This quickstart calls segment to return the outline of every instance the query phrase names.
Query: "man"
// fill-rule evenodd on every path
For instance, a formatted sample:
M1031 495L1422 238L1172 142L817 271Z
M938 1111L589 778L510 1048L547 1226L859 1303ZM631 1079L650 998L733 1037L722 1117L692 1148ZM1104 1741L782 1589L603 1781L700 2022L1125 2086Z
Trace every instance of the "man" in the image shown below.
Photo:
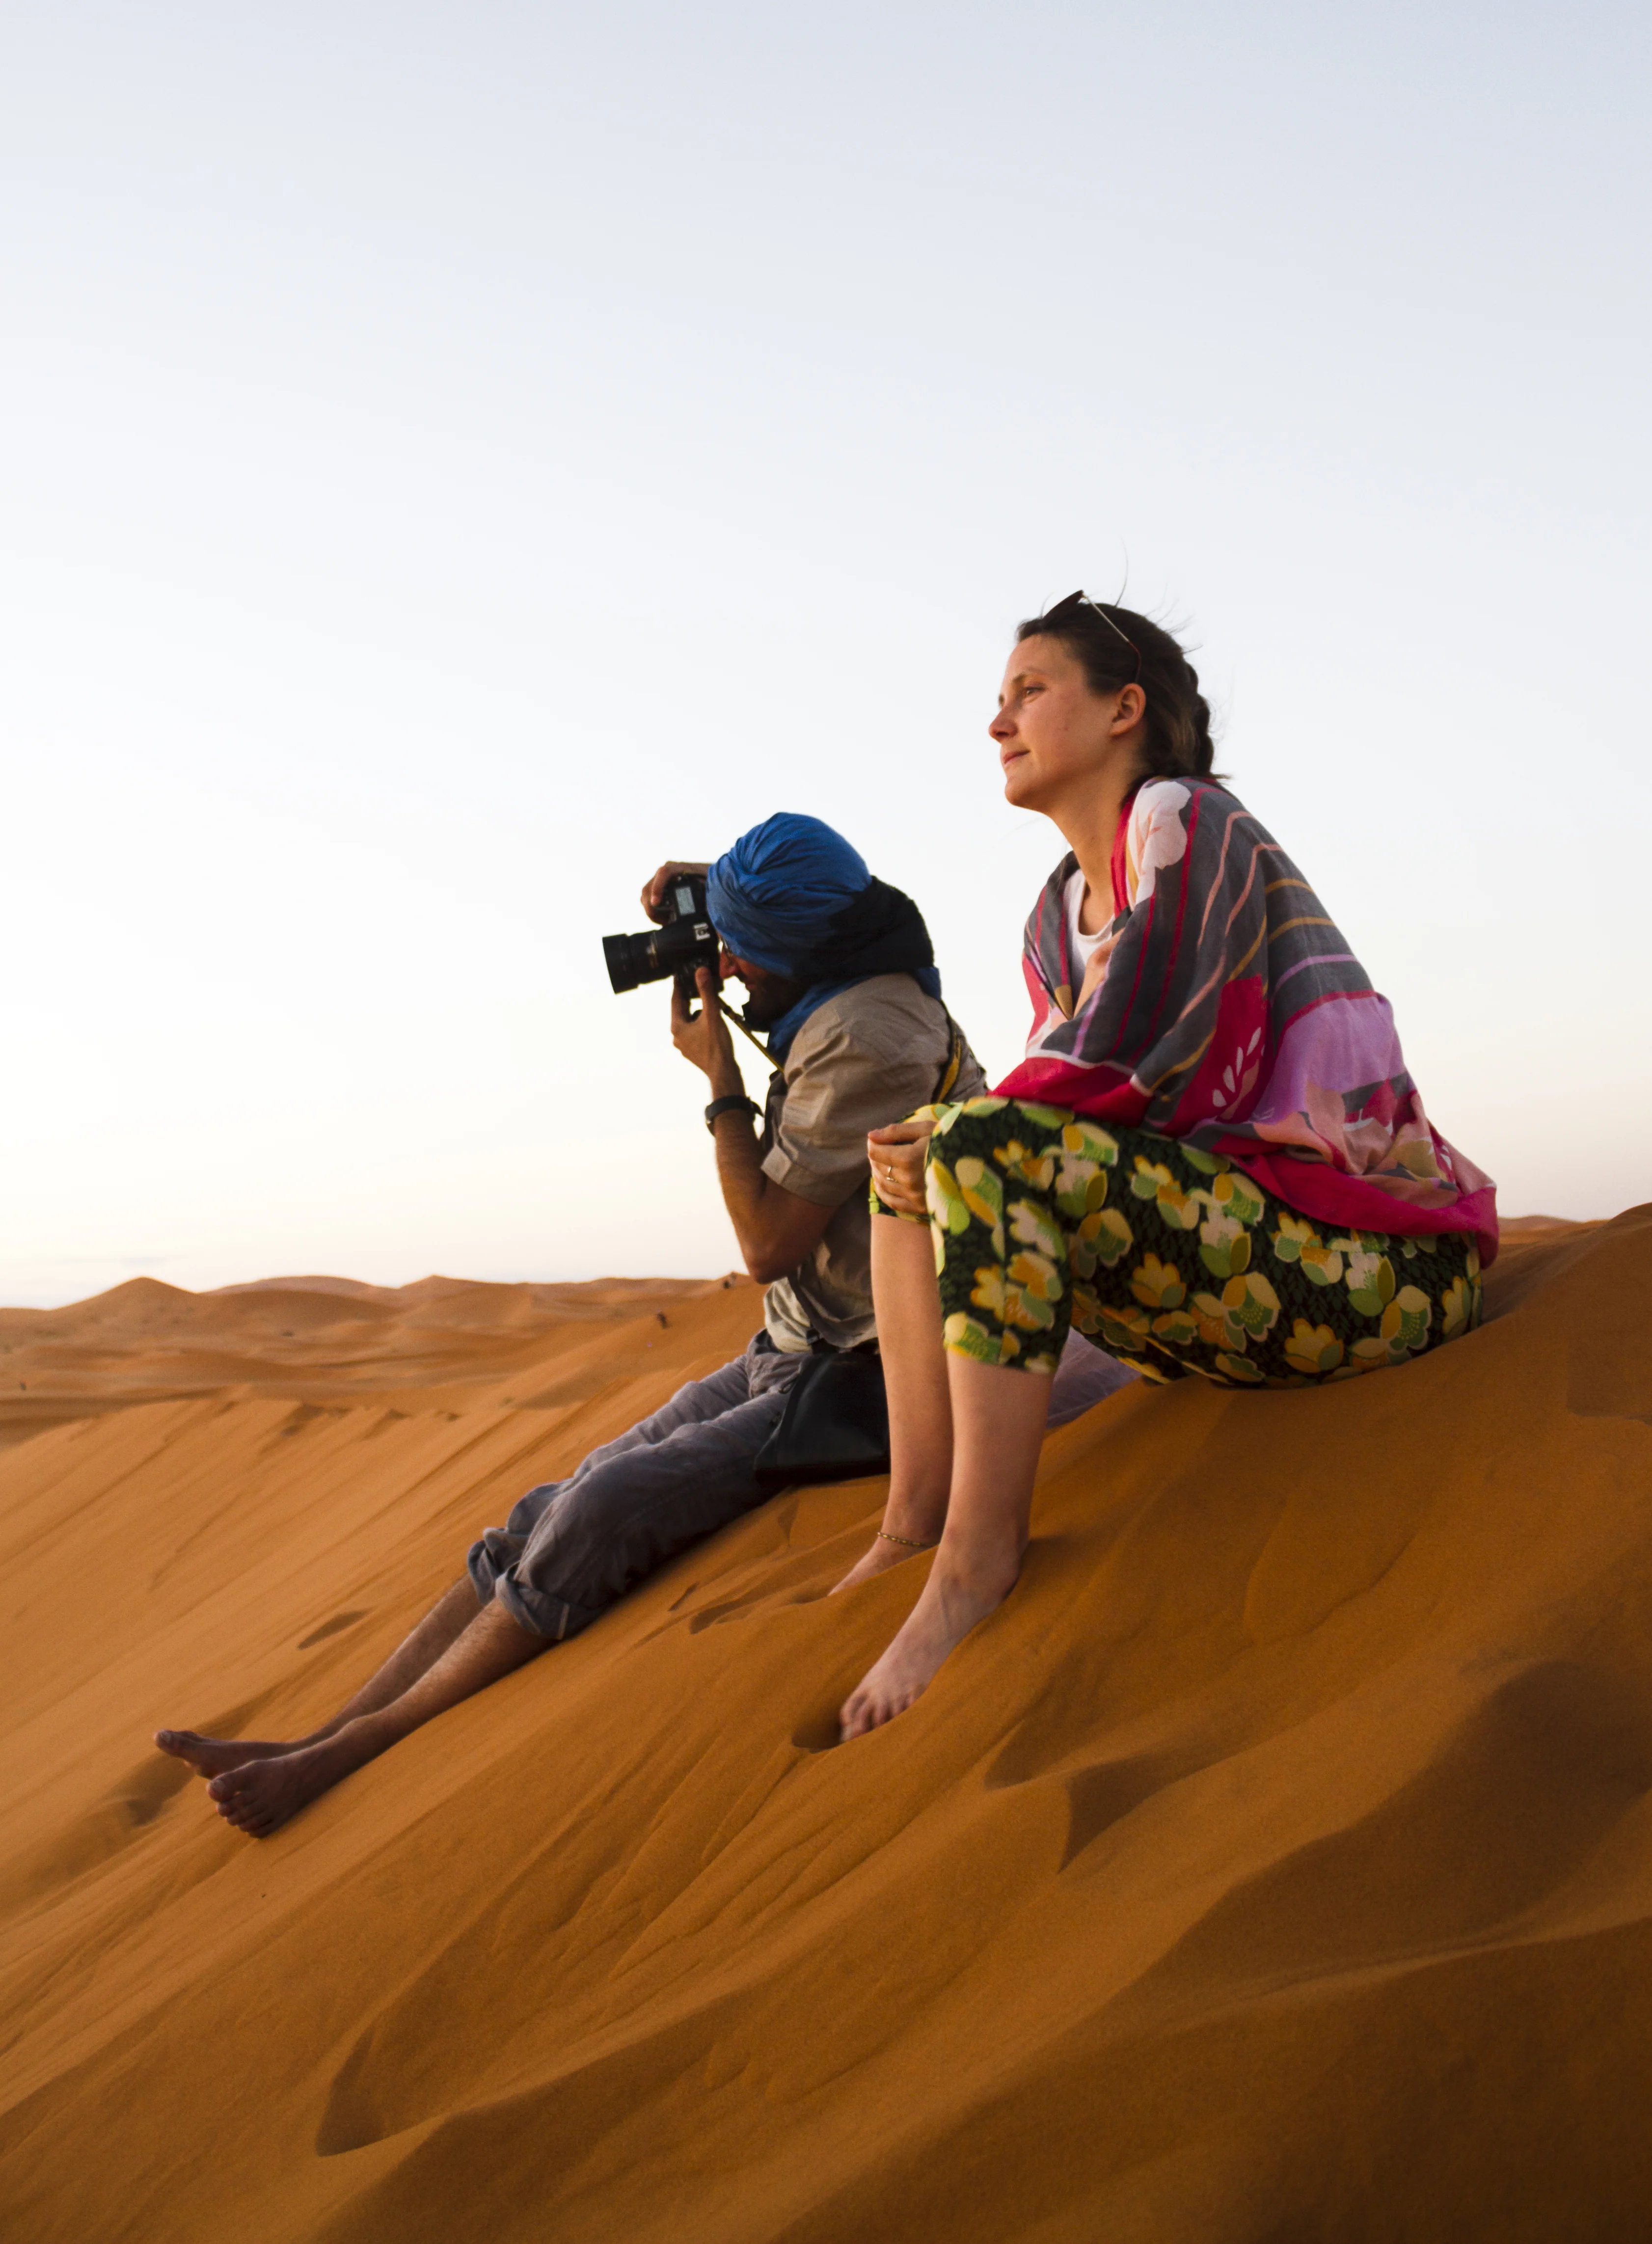
M155 1742L206 1777L221 1815L251 1835L266 1836L312 1799L420 1725L585 1627L657 1566L764 1500L753 1467L815 1338L849 1349L873 1338L865 1132L936 1098L981 1096L985 1079L943 1006L929 936L915 903L876 878L844 839L816 820L781 813L747 834L712 867L665 864L643 889L644 907L654 919L670 879L689 870L708 876L708 916L722 944L717 975L701 970L699 1012L674 996L671 1030L675 1048L707 1075L719 1184L748 1271L766 1286L763 1328L737 1360L683 1389L659 1412L587 1457L570 1478L533 1489L471 1549L468 1571L329 1723L299 1741L225 1740L163 1729ZM775 1071L763 1110L747 1097L716 993L728 976L747 986L746 1024L766 1033Z

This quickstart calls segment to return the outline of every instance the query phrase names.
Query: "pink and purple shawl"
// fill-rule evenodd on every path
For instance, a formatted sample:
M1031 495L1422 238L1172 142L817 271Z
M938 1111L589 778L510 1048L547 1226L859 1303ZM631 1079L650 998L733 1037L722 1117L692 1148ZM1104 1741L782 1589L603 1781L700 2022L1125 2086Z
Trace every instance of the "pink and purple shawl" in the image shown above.
M1112 865L1115 917L1100 946L1106 970L1079 1010L1064 896L1078 860L1069 854L1051 876L1026 925L1023 967L1036 1014L1026 1058L997 1092L1160 1132L1223 1155L1302 1215L1343 1228L1415 1235L1471 1230L1487 1264L1499 1243L1494 1185L1432 1130L1403 1058L1391 1013L1304 879L1257 820L1218 784L1194 779L1148 781L1121 816Z

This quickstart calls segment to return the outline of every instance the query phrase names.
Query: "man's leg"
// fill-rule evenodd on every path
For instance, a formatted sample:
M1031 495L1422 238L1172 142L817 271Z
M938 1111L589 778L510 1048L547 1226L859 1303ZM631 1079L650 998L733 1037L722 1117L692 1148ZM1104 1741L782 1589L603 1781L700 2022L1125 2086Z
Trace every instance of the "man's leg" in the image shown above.
M778 1382L753 1398L750 1375L738 1364L680 1390L666 1409L587 1461L570 1481L557 1486L517 1560L498 1577L497 1593L423 1672L386 1704L382 1696L399 1653L323 1732L287 1752L247 1761L215 1776L207 1788L226 1819L251 1835L265 1837L322 1793L427 1721L579 1631L666 1559L762 1501L752 1462L779 1416L794 1368L768 1363L755 1379ZM443 1611L439 1606L402 1649L408 1653Z
M328 1734L286 1753L248 1761L214 1778L207 1788L225 1820L253 1836L266 1837L308 1802L431 1719L521 1666L547 1648L547 1639L517 1625L496 1601L480 1612L423 1673L387 1706L357 1713Z
M366 1684L328 1721L301 1739L285 1740L243 1740L222 1739L190 1731L159 1730L154 1742L164 1752L185 1761L203 1777L213 1778L250 1761L282 1756L326 1740L358 1715L381 1711L389 1706L432 1666L477 1616L481 1608L477 1592L468 1577L450 1587Z
M1138 1366L1107 1353L1098 1342L1087 1338L1074 1327L1070 1332L1052 1385L1048 1418L1051 1431L1068 1423L1127 1386L1136 1384L1141 1377Z
M253 1835L267 1835L310 1800L423 1723L584 1626L629 1585L687 1543L706 1535L762 1499L750 1464L778 1416L797 1363L762 1357L754 1346L745 1356L679 1391L661 1410L586 1457L568 1481L533 1490L511 1515L522 1533L493 1531L472 1549L470 1577L450 1590L365 1686L320 1729L296 1742L222 1740L173 1731L157 1733L157 1742L213 1779L208 1788L225 1817Z
M588 1454L567 1480L536 1488L514 1509L508 1529L491 1531L473 1553L471 1574L449 1589L374 1675L329 1720L299 1740L231 1740L182 1729L156 1732L156 1746L210 1780L250 1761L283 1756L327 1740L358 1715L386 1709L432 1666L492 1599L495 1580L525 1549L532 1529L550 1506L578 1488L594 1470L635 1450L653 1449L682 1428L720 1415L749 1398L750 1378L745 1356L701 1381L688 1382L658 1412ZM772 1362L760 1377L776 1375Z
M514 1511L504 1531L491 1531L471 1551L471 1575L481 1592L494 1586L500 1604L518 1623L555 1642L577 1635L658 1568L764 1502L754 1461L783 1410L787 1391L804 1359L753 1351L701 1382L690 1382L650 1419L586 1459L572 1479L533 1494Z

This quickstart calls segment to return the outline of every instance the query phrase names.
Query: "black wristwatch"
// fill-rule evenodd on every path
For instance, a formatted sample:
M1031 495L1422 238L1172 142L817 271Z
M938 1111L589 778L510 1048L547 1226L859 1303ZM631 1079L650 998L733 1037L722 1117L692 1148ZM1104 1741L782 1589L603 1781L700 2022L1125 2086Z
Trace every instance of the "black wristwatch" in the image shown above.
M721 1114L741 1109L756 1120L762 1120L763 1110L748 1096L742 1093L722 1096L708 1104L703 1112L708 1132L714 1135L714 1121Z

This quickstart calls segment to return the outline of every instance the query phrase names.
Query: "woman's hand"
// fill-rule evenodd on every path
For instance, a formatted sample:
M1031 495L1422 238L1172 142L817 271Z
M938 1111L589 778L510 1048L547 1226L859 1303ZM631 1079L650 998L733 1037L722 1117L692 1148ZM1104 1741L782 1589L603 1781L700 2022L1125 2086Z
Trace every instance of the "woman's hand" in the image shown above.
M873 1185L881 1201L897 1214L927 1217L924 1170L932 1124L926 1120L911 1120L884 1125L868 1133L867 1146Z

